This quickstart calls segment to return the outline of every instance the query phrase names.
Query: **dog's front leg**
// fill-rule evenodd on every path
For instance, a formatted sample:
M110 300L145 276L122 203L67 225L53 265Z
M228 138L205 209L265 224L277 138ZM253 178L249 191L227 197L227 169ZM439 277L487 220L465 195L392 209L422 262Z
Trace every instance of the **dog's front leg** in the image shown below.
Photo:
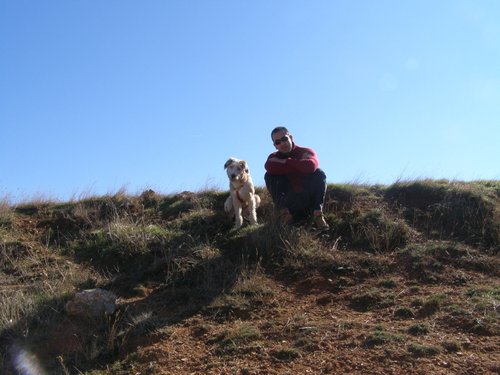
M256 212L257 204L255 197L256 196L252 196L249 202L249 207L248 205L249 213L249 218L250 224L257 224L257 216Z
M235 202L233 202L233 205L235 217L235 228L237 229L241 227L243 223L242 208L241 204L235 204Z
M229 195L224 204L224 209L226 213L231 213L232 209L233 211L233 206L232 197L230 196Z

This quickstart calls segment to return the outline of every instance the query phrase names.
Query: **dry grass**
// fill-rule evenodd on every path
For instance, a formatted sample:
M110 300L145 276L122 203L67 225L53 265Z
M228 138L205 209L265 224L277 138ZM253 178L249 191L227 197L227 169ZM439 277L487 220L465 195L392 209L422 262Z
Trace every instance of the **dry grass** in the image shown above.
M10 213L11 209L11 204L10 199L7 195L5 196L0 197L0 217L2 217L6 214Z

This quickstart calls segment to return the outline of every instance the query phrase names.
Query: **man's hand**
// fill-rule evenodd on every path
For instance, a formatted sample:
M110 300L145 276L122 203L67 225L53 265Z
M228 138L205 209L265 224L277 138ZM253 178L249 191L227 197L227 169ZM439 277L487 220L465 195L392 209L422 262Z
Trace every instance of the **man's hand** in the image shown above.
M268 159L268 161L275 162L283 164L285 164L287 159L283 159L275 157L272 157Z

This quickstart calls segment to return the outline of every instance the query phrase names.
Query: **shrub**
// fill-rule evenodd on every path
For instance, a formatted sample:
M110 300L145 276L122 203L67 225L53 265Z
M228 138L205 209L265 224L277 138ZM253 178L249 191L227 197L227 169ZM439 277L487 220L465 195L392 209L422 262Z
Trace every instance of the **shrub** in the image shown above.
M403 207L406 220L436 239L456 238L472 244L482 244L488 246L498 246L500 242L500 226L497 219L498 204L498 195L490 190L481 188L481 184L450 182L445 180L439 181L424 180L406 183L397 183L388 188L385 192L385 199Z
M427 325L423 324L417 324L410 326L408 329L408 333L415 336L425 335L429 333L429 329Z
M388 332L381 329L377 329L364 340L363 346L369 348L393 342L398 342L402 341L402 337Z
M394 304L394 296L392 293L388 293L384 292L376 288L372 288L365 291L351 295L350 299L352 307L357 310L362 311L368 311L377 308L385 307L390 306Z
M457 352L461 350L461 344L455 341L446 341L442 343L443 348L447 351L451 353Z
M405 307L399 307L401 308L397 308L394 312L394 316L398 318L404 319L408 319L413 317L414 315L413 311L409 308Z
M284 361L290 361L299 357L300 355L300 351L294 348L283 348L285 349L280 349L274 352L273 351L273 356L279 360Z
M418 313L425 316L429 316L434 314L438 311L440 310L443 301L447 298L445 295L441 294L437 294L437 295L430 296L427 300L424 301Z
M442 263L433 256L434 249L434 245L420 244L411 244L397 253L396 259L398 263L402 265L409 275L411 277L421 281L430 282L434 282L438 281L440 276L439 274L443 267Z
M375 208L365 213L356 210L347 212L343 217L338 219L335 227L335 235L343 237L345 241L350 241L352 245L367 248L374 251L389 252L406 245L410 237L410 230L404 221L396 218L389 218L385 211L378 208Z
M109 223L106 227L98 229L85 236L81 239L71 243L69 249L75 253L78 258L89 260L98 260L101 267L114 266L122 267L128 265L137 269L137 264L130 264L130 260L140 257L154 254L166 249L168 245L177 239L179 235L178 231L169 228L165 228L155 225L146 225L143 223L138 223L128 220L117 220Z
M385 288L389 289L393 289L396 288L397 284L396 281L395 281L391 279L385 279L387 280L383 280L378 283L379 286Z
M244 349L246 345L261 338L261 334L257 327L244 323L240 323L234 328L229 330L225 330L220 334L210 341L217 344L216 353L219 354L230 354Z
M428 357L436 355L440 353L439 347L424 345L413 343L409 345L408 350L411 353L416 357Z

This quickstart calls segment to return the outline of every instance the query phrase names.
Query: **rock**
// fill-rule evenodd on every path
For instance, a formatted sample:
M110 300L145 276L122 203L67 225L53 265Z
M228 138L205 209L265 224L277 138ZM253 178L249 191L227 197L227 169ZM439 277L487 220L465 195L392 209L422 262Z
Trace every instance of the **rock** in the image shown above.
M92 289L86 290L77 293L73 299L66 304L65 309L68 315L76 316L97 317L106 314L108 315L114 313L116 306L116 296L111 292L101 289Z

